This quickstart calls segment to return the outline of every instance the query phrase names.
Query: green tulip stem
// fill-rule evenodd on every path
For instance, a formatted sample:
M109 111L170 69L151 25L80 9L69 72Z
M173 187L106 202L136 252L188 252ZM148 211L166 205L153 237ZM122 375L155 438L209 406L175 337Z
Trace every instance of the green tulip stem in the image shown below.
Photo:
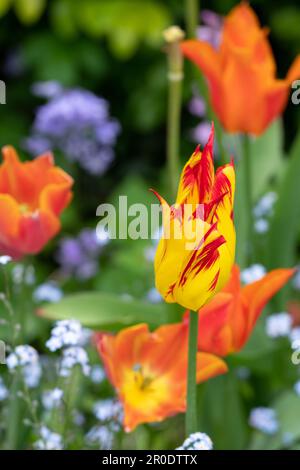
M248 263L250 264L254 262L255 234L254 225L253 208L252 185L253 184L252 177L251 147L250 136L245 134L243 137L243 155L244 163L243 161L244 174L245 196L245 200L247 205L246 209L248 218L248 234L247 253Z
M185 21L187 30L187 34L188 38L194 38L196 35L196 29L198 25L200 14L200 1L198 0L185 0Z
M189 316L189 327L188 350L188 358L187 381L187 393L186 426L186 437L193 433L198 431L197 406L197 385L196 381L197 359L198 328L198 315L196 312L190 311Z

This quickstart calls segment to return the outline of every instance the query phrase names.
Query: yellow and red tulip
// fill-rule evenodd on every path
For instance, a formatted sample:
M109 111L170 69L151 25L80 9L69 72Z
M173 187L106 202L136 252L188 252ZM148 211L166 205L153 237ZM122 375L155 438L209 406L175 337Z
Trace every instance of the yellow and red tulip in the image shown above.
M295 272L295 269L277 269L270 272L261 279L248 285L242 286L240 282L240 271L236 264L232 270L231 278L223 290L214 297L211 302L198 311L199 321L198 349L202 351L206 351L219 356L224 356L241 350L249 338L255 326L256 322L268 301L285 285ZM188 322L188 316L186 312L185 318Z
M14 148L7 146L2 149L4 161L0 166L0 252L13 258L18 259L25 255L38 253L49 240L56 235L60 228L59 215L69 203L72 197L71 189L73 182L72 178L58 167L54 166L52 154L45 154L29 162L21 162Z
M276 65L268 38L268 29L260 27L257 16L247 3L243 2L234 8L225 19L220 47L217 51L208 42L197 40L188 40L183 42L181 46L184 55L197 65L207 78L210 90L212 105L222 124L228 132L242 132L256 135L260 135L276 117L282 113L287 104L290 86L294 80L300 78L300 54L296 58L285 79L276 79Z
M109 379L115 388L124 407L124 427L126 431L133 431L138 424L161 421L170 416L186 410L186 386L188 343L188 325L184 323L161 326L151 334L146 324L139 324L122 330L115 336L104 333L97 334L95 339L99 353L104 363ZM202 382L227 371L227 367L224 361L210 353L197 352L197 383Z
M233 208L235 184L235 173L233 163L220 167L215 174L213 160L214 129L212 125L211 135L207 144L202 152L198 146L182 171L176 202L173 206L169 206L165 200L156 193L162 205L163 213L163 235L159 243L155 258L155 277L156 287L166 302L179 304L191 310L197 310L210 300L216 292L222 288L229 278L235 255L235 232L233 218ZM197 236L191 242L190 235L185 232L188 221L191 225L191 232ZM187 221L184 216L186 212L193 215Z

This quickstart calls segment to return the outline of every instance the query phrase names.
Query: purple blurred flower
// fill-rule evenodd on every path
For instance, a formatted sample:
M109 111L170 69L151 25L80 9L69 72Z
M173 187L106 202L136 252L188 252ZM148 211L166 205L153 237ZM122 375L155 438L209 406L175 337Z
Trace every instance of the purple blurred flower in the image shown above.
M25 142L26 149L33 154L42 153L48 149L61 151L70 161L76 162L89 173L97 175L104 173L114 158L114 146L120 131L120 124L114 119L109 116L109 107L107 101L86 90L80 89L65 90L56 82L37 83L33 88L35 93L49 98L49 102L38 108L32 130L32 134Z
M20 49L15 49L10 51L7 55L4 60L3 69L4 72L7 76L15 78L19 77L23 75L25 71L25 63L24 58Z
M188 108L190 113L198 117L203 117L205 116L206 108L205 102L203 98L195 94L189 103Z
M221 16L212 11L208 10L203 10L201 14L201 18L204 25L200 25L197 29L197 38L203 41L210 43L213 47L217 49L219 47L222 31L223 20Z
M96 231L91 229L83 229L77 237L67 237L61 240L56 257L61 269L62 274L67 277L73 276L79 280L87 280L95 276L98 270L98 266L99 256L107 242L109 240L97 238Z
M39 97L45 98L49 99L54 97L57 96L63 92L63 88L61 84L59 82L52 80L54 81L37 82L32 85L31 90L33 94Z
M203 121L195 127L191 132L191 137L194 142L198 143L202 146L206 145L207 142L211 131L211 125L212 124L207 121Z

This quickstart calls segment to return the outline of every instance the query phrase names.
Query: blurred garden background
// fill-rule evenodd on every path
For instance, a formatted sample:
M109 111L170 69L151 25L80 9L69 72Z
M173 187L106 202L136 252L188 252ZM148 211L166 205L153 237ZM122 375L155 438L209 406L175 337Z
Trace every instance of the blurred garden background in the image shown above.
M23 159L30 159L47 150L53 150L56 163L74 178L74 199L62 216L62 230L38 256L28 258L26 263L9 263L6 267L17 303L24 313L26 341L40 353L39 369L21 397L10 395L11 373L4 364L0 366L0 448L42 448L48 439L55 445L70 449L92 448L139 449L174 449L184 441L183 415L178 415L161 423L139 426L133 433L125 434L120 427L114 392L106 377L95 348L90 343L91 332L87 329L80 330L88 355L89 366L85 357L77 361L83 368L72 375L72 384L56 376L55 369L61 349L53 344L53 320L68 318L87 319L83 327L108 330L121 328L124 311L120 299L146 303L151 327L158 326L166 308L154 286L153 260L157 242L149 240L109 240L96 238L96 207L105 202L117 203L119 195L127 195L130 203L140 202L149 205L155 201L148 189L154 186L163 196L169 194L166 166L167 66L163 30L174 23L186 29L186 2L177 0L0 0L0 79L6 83L6 104L0 105L0 145L13 144ZM300 338L300 277L296 275L292 282L269 303L248 344L241 352L227 358L229 373L198 386L199 414L199 430L210 435L216 449L257 449L300 448L300 368L292 362L292 341ZM273 123L266 132L252 142L254 182L253 197L254 231L256 254L251 271L243 246L243 201L236 195L237 258L245 279L274 268L298 266L299 260L300 210L300 108L289 101L284 116ZM280 77L284 77L300 48L300 8L298 0L253 0L251 4L263 25L270 28L270 38ZM210 125L200 93L198 73L186 62L183 86L180 153L183 166L199 142L202 146L207 141ZM221 28L216 17L211 18L207 10L224 16L239 2L228 0L201 0L202 22L198 17L199 33L217 37ZM108 317L98 324L97 311L101 306L96 298L88 311L84 302L55 308L66 295L82 291L104 292L103 302L118 311L112 321ZM224 135L222 144L217 139L215 163L220 164L220 147L238 159L239 145L232 136ZM283 313L273 327L266 328L266 315ZM0 338L9 343L9 329L3 320L0 331ZM270 409L257 418L249 419L252 410L262 407ZM13 420L12 416L19 416L19 425L7 430L6 423ZM37 418L24 412L29 400ZM172 306L170 312L180 317L182 309ZM36 431L37 422L45 427L40 437ZM0 317L6 319L5 305L1 305ZM42 314L42 302L52 303ZM65 400L61 399L59 390L63 390ZM2 279L1 290L6 290Z

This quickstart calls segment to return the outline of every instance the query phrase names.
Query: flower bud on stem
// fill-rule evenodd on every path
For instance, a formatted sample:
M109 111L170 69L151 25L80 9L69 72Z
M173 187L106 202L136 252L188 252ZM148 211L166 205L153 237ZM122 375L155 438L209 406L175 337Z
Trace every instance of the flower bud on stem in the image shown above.
M170 182L170 187L172 198L176 197L177 186L179 174L179 153L180 131L181 96L182 92L183 68L183 59L180 47L180 42L184 37L184 32L177 26L171 26L163 32L164 38L167 44L168 62L168 80L169 84L168 101L167 132L167 153L168 171Z

